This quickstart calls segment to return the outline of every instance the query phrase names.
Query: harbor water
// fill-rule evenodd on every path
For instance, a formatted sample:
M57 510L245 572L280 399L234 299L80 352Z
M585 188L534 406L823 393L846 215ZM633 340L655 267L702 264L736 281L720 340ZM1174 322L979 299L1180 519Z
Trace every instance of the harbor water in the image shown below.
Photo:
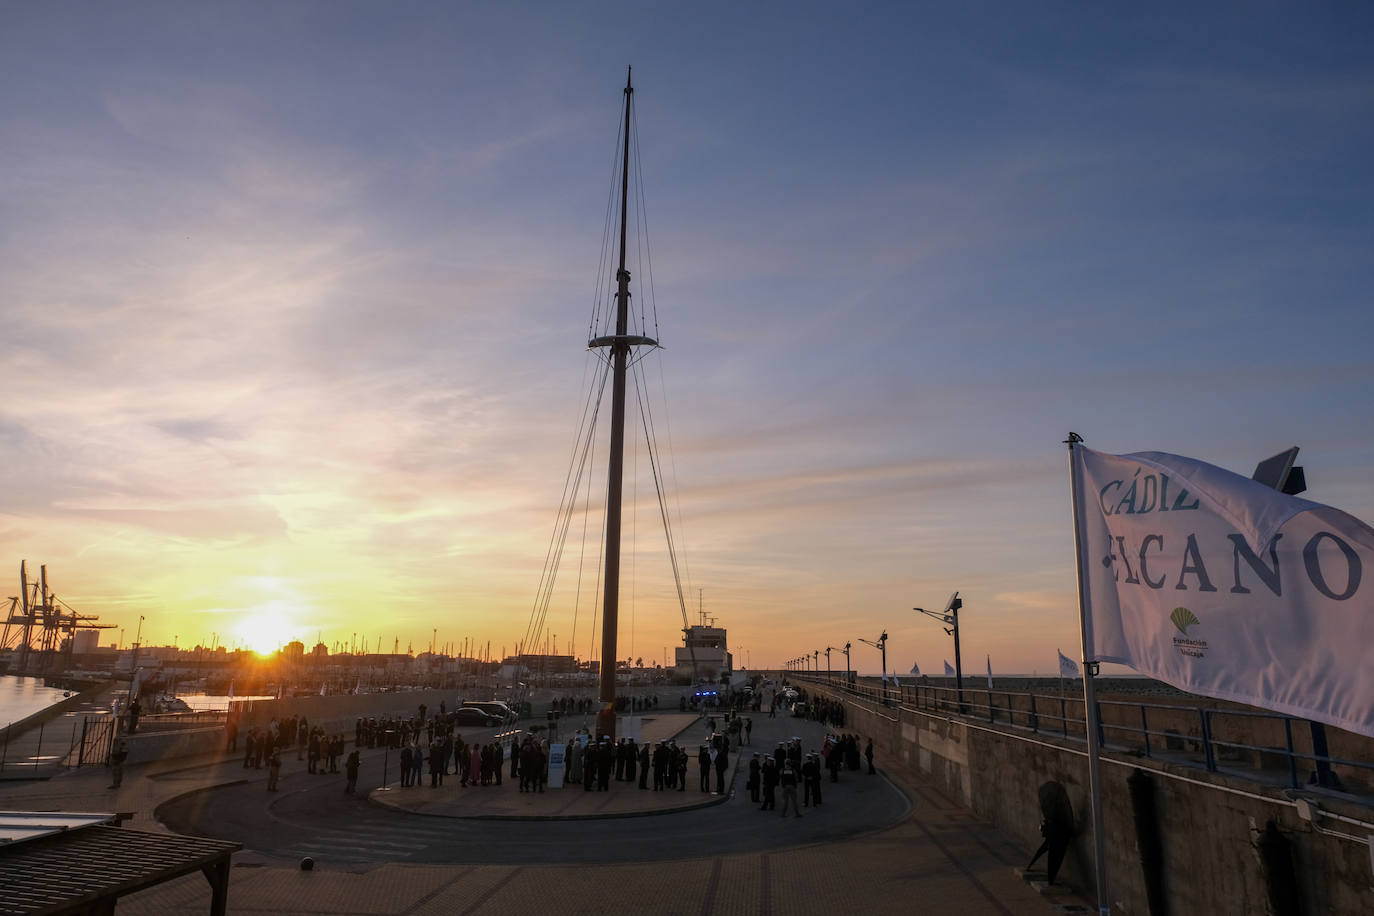
M22 720L64 699L67 693L64 689L44 686L42 678L0 675L0 727Z

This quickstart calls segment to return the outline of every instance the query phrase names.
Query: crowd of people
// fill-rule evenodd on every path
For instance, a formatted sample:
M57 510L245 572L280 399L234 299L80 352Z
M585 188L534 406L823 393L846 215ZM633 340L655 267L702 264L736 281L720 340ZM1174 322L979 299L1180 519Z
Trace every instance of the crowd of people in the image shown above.
M549 710L564 716L594 714L599 707L599 701L590 697L577 697L565 696L554 698L550 704ZM617 696L614 709L618 713L638 713L657 709L659 701L657 695L647 695L643 696Z
M797 817L801 817L801 808L822 805L822 770L828 768L831 782L838 782L841 769L857 771L861 768L858 736L850 734L838 735L827 735L820 751L803 754L801 738L778 743L772 754L754 753L749 763L746 787L752 802L760 805L760 811L776 810L776 794L781 788L784 804L781 815L786 817L791 809ZM872 742L869 738L863 753L867 759L869 775L875 775ZM797 789L800 784L803 790L800 805L797 800Z
M344 763L347 793L355 790L362 748L398 749L399 779L402 788L423 786L426 770L431 788L443 787L447 776L457 777L460 787L501 786L507 760L512 781L518 779L520 792L542 793L548 784L550 761L561 759L565 786L581 785L585 791L608 791L612 782L627 783L645 791L686 791L690 766L695 756L700 793L723 794L732 754L752 743L753 720L740 712L759 708L760 690L702 718L707 735L694 752L674 738L651 743L628 736L613 740L579 731L566 741L518 731L508 744L498 735L485 741L465 742L456 724L456 716L443 702L433 715L422 704L413 716L358 717L354 730L354 748ZM835 732L827 736L821 749L804 754L800 738L779 743L772 753L754 753L748 763L746 786L751 801L764 810L776 810L779 791L783 801L782 815L801 816L801 809L822 804L822 773L828 769L831 782L838 782L841 770L859 771L864 755L873 774L872 741L861 751L859 736ZM304 716L292 716L250 728L246 734L243 767L269 770L268 789L275 792L283 755L295 746L298 760L307 760L307 773L337 774L346 749L346 736L310 724ZM844 705L830 700L805 700L808 717L826 724L843 726ZM549 710L561 715L592 714L593 700L563 696L552 701ZM621 703L628 712L656 707L657 697L622 697ZM231 750L237 747L237 727L229 732Z
M258 769L280 767L279 756L295 747L298 760L308 760L307 772L338 774L339 759L343 754L347 743L343 733L328 734L322 727L312 727L304 716L271 720L266 726L250 728L244 737L243 768ZM230 751L237 751L238 736L237 723L228 733Z

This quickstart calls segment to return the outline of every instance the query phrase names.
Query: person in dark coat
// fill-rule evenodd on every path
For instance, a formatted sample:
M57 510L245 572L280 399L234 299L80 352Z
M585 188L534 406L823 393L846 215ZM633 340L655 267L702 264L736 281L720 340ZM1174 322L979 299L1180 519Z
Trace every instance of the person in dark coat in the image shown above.
M440 772L444 765L441 756L439 743L437 741L430 744L429 749L429 764L431 780L431 787L437 788L440 783Z
M607 736L602 742L598 753L597 768L597 791L606 791L615 765L615 748Z
M345 793L353 794L356 788L360 765L360 759L359 752L355 749L348 756L345 763L346 783Z
M1067 849L1075 833L1074 819L1071 802L1062 784L1049 780L1038 789L1038 801L1042 815L1040 831L1044 839L1027 866L1028 871L1042 855L1048 852L1047 867L1047 880L1053 885Z
M776 806L776 790L779 780L778 766L772 757L764 759L762 770L762 778L763 800L760 810L773 810Z
M808 754L801 768L801 777L803 785L803 806L810 806L814 800L815 805L820 805L820 767L818 757L814 754Z

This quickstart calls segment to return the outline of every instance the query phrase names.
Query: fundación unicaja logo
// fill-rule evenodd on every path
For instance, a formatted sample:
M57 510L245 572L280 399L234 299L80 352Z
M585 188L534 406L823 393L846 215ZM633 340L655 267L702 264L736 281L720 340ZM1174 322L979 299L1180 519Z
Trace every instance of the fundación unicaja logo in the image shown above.
M1182 636L1173 636L1173 643L1181 655L1200 659L1204 657L1207 647L1207 641L1189 637L1188 632L1190 627L1202 624L1199 618L1189 609L1185 607L1175 607L1169 618Z
M1199 620L1187 607L1176 607L1171 614L1170 619L1184 636L1188 636L1188 627L1201 623Z

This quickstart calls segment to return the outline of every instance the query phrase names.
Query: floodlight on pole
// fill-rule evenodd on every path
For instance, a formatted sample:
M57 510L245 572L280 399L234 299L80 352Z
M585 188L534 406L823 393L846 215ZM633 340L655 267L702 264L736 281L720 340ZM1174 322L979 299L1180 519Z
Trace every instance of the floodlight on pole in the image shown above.
M912 609L935 619L945 625L945 632L953 637L955 656L956 688L960 713L964 710L962 687L962 672L960 648L958 611L962 608L962 602L957 591L952 594L943 611L939 612L931 611L918 607Z

